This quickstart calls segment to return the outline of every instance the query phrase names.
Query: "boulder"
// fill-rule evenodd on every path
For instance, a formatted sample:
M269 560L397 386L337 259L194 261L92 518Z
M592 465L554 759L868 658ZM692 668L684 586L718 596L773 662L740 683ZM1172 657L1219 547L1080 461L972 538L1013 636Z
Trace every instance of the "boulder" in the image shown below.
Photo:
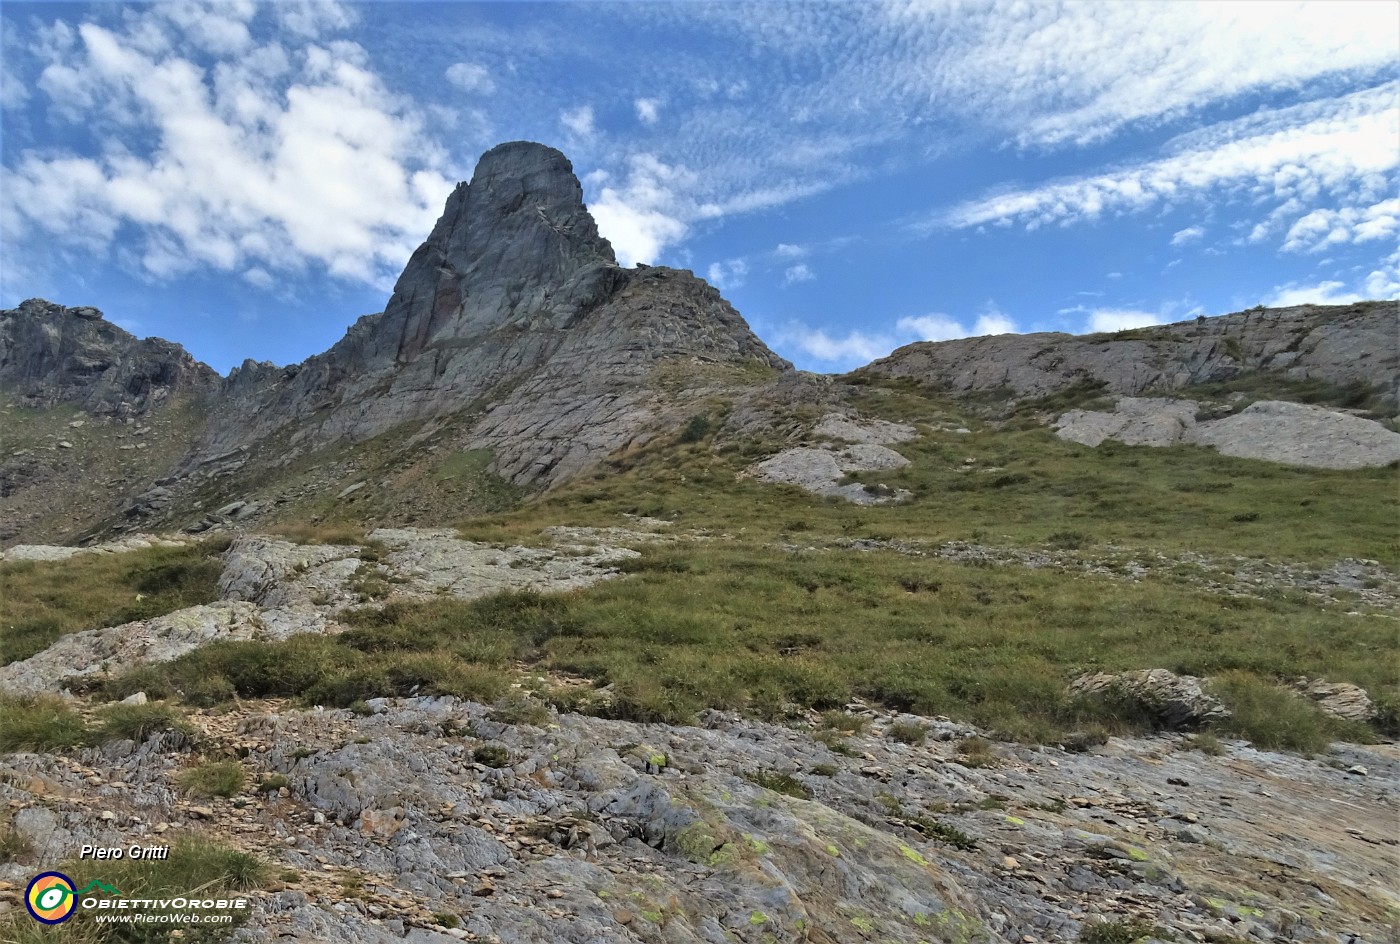
M1167 670L1158 668L1112 674L1108 673L1085 674L1070 684L1070 692L1079 697L1102 696L1127 700L1146 709L1158 725L1169 730L1194 729L1229 716L1229 711L1220 701L1202 689L1201 679L1191 676L1179 676Z
M1292 687L1295 692L1313 701L1324 711L1333 716L1351 721L1370 722L1377 714L1374 704L1366 691L1360 687L1350 683L1340 682L1330 682L1323 679L1310 679L1303 675L1293 682Z

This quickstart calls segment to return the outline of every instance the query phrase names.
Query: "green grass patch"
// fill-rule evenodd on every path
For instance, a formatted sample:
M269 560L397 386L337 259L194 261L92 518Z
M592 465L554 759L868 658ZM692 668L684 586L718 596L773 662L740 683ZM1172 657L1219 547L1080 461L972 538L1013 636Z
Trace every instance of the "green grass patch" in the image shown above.
M86 725L82 718L60 698L46 695L26 696L13 696L0 694L0 753L21 751L40 752L78 746L87 743L88 735Z
M837 709L860 697L921 715L953 715L1007 736L1045 742L1084 729L1123 733L1151 729L1150 720L1110 702L1071 699L1065 685L1079 673L1161 667L1184 674L1211 676L1233 671L1257 678L1321 677L1357 683L1383 700L1398 676L1391 622L1382 616L1348 616L1291 596L1266 599L1221 596L1153 576L1134 581L1018 568L983 568L927 559L918 564L941 587L937 594L911 594L900 584L910 560L893 552L791 554L768 546L729 541L646 549L628 578L565 594L505 593L476 600L399 601L343 614L351 628L339 636L210 645L165 665L144 667L107 685L113 697L143 689L155 698L192 689L208 693L215 678L242 697L295 696L308 703L344 706L376 696L438 692L490 703L503 696L515 664L573 673L612 687L613 700L594 712L631 720L687 722L706 706L780 718L790 704L830 712L825 732L838 742L855 721Z
M28 658L68 633L156 617L190 606L217 601L217 582L223 566L220 556L229 544L227 538L215 538L182 547L158 547L116 554L80 555L65 561L40 562L22 561L0 564L0 665Z
M127 739L140 743L155 734L174 730L188 737L194 733L194 729L180 712L171 706L159 703L149 702L141 705L112 704L102 709L100 722L94 734L95 741L102 742L120 739Z
M744 778L754 784L777 793L801 799L811 799L813 795L812 789L792 775L777 773L770 771L759 770L743 774Z
M201 797L231 797L243 791L247 785L247 776L241 765L233 761L210 761L184 771L177 778L180 788L189 795Z
M1256 747L1268 750L1287 750L1309 755L1324 752L1333 741L1367 741L1372 739L1370 730L1366 725L1337 718L1326 713L1308 699L1299 697L1273 682L1239 671L1224 673L1213 681L1212 690L1231 710L1232 716L1217 727L1228 734L1247 739Z
M1332 563L1341 558L1369 558L1400 566L1400 544L1392 524L1400 514L1396 470L1388 468L1350 471L1304 469L1230 457L1202 447L1148 448L1108 442L1096 449L1060 440L1036 418L1074 404L1092 403L1093 389L1068 391L1055 402L1027 401L1008 422L994 426L971 419L976 410L966 402L923 392L907 384L879 384L883 391L857 395L855 405L867 415L924 426L966 424L971 434L930 433L895 448L912 461L905 469L855 474L855 480L911 490L915 499L898 505L862 507L735 475L782 447L775 438L720 439L716 445L662 442L615 458L608 467L553 490L514 513L475 519L462 525L466 537L512 542L552 524L617 524L624 514L644 514L676 521L679 525L776 540L796 522L805 537L971 540L1014 546L1052 546L1089 552L1106 544L1168 552L1232 553L1282 560ZM1254 513L1258 520L1235 520Z

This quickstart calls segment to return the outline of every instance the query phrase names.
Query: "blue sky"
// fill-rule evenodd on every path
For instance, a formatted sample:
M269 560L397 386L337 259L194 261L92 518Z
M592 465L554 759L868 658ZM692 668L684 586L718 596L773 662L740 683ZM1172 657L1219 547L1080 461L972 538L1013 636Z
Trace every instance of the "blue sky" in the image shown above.
M98 308L134 333L174 339L222 372L248 357L290 364L329 347L360 314L381 310L404 261L428 233L451 188L492 144L521 138L547 142L570 155L597 221L623 261L689 267L718 286L771 346L807 370L848 370L908 342L1011 331L1116 329L1250 307L1400 297L1400 3L1110 2L809 3L282 3L0 4L0 240L0 306L34 296Z

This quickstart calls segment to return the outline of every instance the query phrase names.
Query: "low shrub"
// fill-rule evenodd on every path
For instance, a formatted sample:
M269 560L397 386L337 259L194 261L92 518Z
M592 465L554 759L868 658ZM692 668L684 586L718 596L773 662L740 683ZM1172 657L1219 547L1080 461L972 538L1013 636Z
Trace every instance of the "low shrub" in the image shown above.
M903 722L898 722L889 726L886 730L886 736L896 741L912 745L921 743L927 735L927 729L923 724Z

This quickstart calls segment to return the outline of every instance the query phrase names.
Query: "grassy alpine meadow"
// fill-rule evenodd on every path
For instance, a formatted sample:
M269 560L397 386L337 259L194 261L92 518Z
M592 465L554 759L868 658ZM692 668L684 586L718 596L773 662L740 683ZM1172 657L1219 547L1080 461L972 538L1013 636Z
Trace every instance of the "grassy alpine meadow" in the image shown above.
M79 555L64 561L17 561L0 564L0 666L30 657L67 633L150 618L218 599L217 581L222 569L221 555L228 545L228 538L212 538L176 547L155 547L123 553Z
M540 693L565 708L593 704L592 710L629 719L686 723L705 707L736 709L778 719L793 705L827 711L858 697L921 714L947 715L1019 740L1050 741L1089 724L1120 732L1144 730L1145 720L1111 707L1072 701L1065 684L1080 672L1158 667L1205 677L1233 673L1234 690L1253 696L1240 679L1269 683L1303 674L1356 682L1383 699L1395 699L1394 624L1384 615L1359 616L1293 599L1229 597L1150 578L1135 583L1111 577L960 564L883 552L788 552L764 545L717 543L650 548L628 566L631 576L567 594L504 593L474 601L439 599L352 610L343 615L352 628L337 637L300 637L280 643L237 643L209 646L166 665L144 667L108 685L112 698L140 689L161 697L223 685L224 696L296 695L309 704L346 705L380 695L436 692L489 701L500 697L514 665L581 675L611 688L611 702L600 703L589 690ZM1299 705L1309 724L1324 724L1311 706ZM1337 727L1334 736L1364 737L1364 732Z
M464 537L507 542L532 539L545 524L616 524L623 514L649 515L673 522L679 530L699 529L745 537L876 538L940 542L962 540L1009 546L1113 547L1171 554L1186 552L1329 565L1344 557L1377 560L1392 569L1400 565L1400 490L1396 467L1349 471L1305 469L1225 456L1204 447L1139 448L1109 442L1094 448L1060 440L1031 415L1039 404L1004 421L984 422L956 404L896 390L860 398L863 414L915 425L920 438L891 447L912 461L902 470L850 474L849 480L910 490L911 502L864 507L744 476L747 468L777 451L772 442L757 437L715 445L713 432L688 442L689 423L671 440L614 459L610 466L553 491L511 513L474 518L461 525ZM723 403L697 413L712 431L723 426Z
M830 711L857 697L921 714L950 716L1017 740L1052 741L1078 731L1142 731L1152 722L1133 707L1070 699L1065 685L1081 672L1158 668L1215 679L1218 695L1241 708L1228 733L1308 752L1332 738L1366 738L1367 729L1330 720L1279 686L1301 675L1360 684L1381 704L1380 730L1394 733L1400 702L1394 617L1340 590L1329 603L1282 579L1230 593L1237 556L1317 569L1351 557L1397 565L1395 468L1336 473L1229 458L1201 448L1086 447L1060 441L1042 423L1043 415L1093 401L1093 391L1080 391L987 420L969 406L895 385L859 395L862 414L915 425L920 438L895 447L912 461L904 469L856 479L910 490L910 502L863 507L754 479L746 470L775 451L781 429L816 419L821 410L802 406L774 417L772 436L749 428L743 438L721 438L729 408L720 400L701 401L670 437L615 457L607 466L506 511L461 522L462 537L501 544L541 544L548 525L630 526L640 515L669 523L616 580L564 594L505 593L473 601L438 598L355 608L340 615L349 630L336 636L212 644L167 664L144 666L96 683L110 699L140 692L209 707L237 697L294 697L302 703L348 707L377 696L440 693L492 703L505 696L520 667L586 677L594 686L538 691L557 705L642 720L685 722L709 706L780 718L795 706ZM5 567L5 650L11 660L66 631L126 617L143 580L190 588L157 604L204 600L217 574L216 547ZM1033 568L989 559L952 561L933 553L949 540L1057 554L1061 566ZM479 474L485 459L473 453L442 474ZM324 523L306 528L302 538L326 540ZM335 539L364 541L349 521ZM54 741L75 736L57 723Z

